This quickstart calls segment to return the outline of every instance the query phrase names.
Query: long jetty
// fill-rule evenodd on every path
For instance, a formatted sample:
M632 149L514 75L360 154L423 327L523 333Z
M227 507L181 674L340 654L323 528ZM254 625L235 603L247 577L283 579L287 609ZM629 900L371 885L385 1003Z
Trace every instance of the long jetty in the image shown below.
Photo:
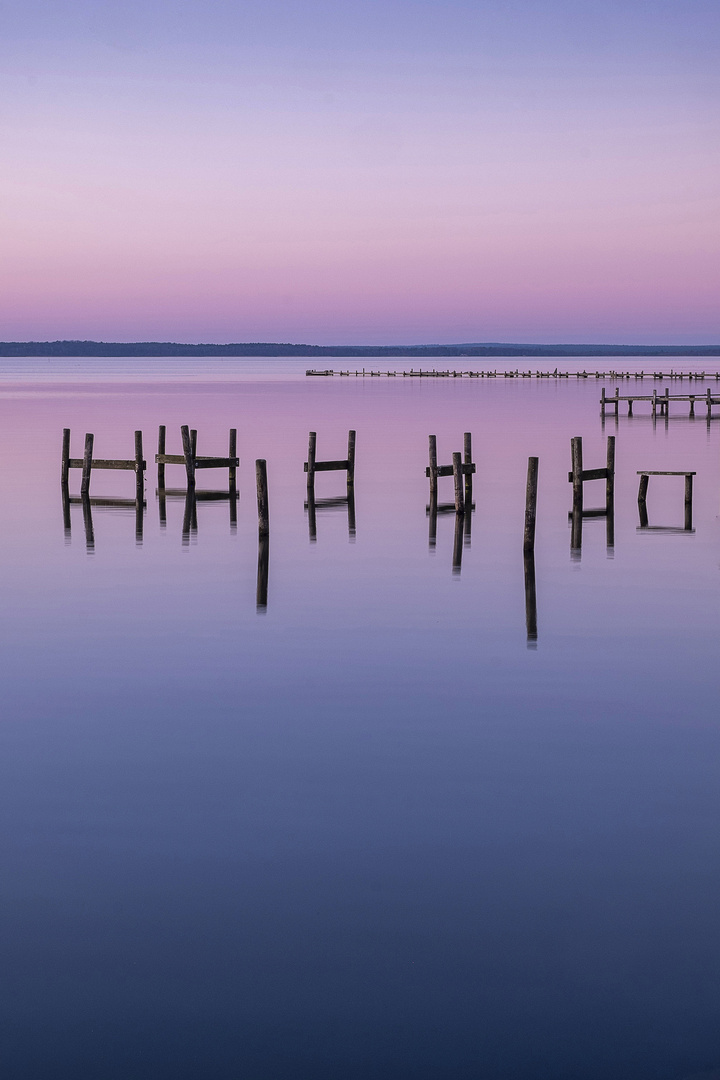
M321 377L395 377L426 378L520 378L555 379L641 380L645 379L658 380L684 380L693 381L720 380L720 371L710 372L676 371L672 369L668 372L654 371L562 371L556 368L552 371L533 370L485 370L477 371L449 370L430 370L414 369L398 371L388 371L368 369L357 370L324 370L306 369L306 376Z

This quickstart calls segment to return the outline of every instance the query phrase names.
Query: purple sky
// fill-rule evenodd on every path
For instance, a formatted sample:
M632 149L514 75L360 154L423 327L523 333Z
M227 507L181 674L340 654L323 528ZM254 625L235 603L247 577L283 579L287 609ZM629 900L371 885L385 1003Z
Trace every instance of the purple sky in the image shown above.
M0 339L86 338L344 343L498 341L714 342L720 340L720 7L716 0L596 2L517 0L483 2L228 0L123 1L9 0L0 9Z

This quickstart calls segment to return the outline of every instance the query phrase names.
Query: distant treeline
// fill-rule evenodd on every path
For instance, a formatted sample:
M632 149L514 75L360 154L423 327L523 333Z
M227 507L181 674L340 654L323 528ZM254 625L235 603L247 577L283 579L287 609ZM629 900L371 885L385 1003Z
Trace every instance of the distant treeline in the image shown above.
M208 344L187 344L167 342L136 342L128 343L85 341L55 341L51 342L0 342L0 356L9 357L312 357L347 357L364 358L409 357L429 358L440 357L590 357L611 356L634 357L670 356L699 357L720 356L720 345L666 345L662 346L565 344L555 345L490 343L413 346L326 346L274 343Z

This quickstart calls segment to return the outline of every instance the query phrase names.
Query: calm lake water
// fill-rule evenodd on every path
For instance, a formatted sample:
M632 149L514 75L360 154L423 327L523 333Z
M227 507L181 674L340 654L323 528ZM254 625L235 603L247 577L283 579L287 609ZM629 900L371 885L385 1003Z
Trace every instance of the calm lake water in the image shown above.
M5 1074L16 1079L202 1080L678 1080L720 1068L720 420L688 419L685 405L653 425L646 407L600 425L600 381L306 379L307 361L5 361L0 369L2 648L0 943L3 967L0 1042ZM134 509L92 507L92 527L77 504L65 529L59 479L62 427L72 428L72 455L81 456L85 431L94 431L96 457L132 457L134 429L143 429L148 470L141 538ZM169 496L162 524L153 462L158 424L168 425L168 452L179 452L182 423L197 428L199 454L225 454L229 427L238 428L237 523L226 500L200 500L184 530L185 500ZM435 548L429 545L427 437L436 434L442 464L461 448L464 430L473 434L475 513L454 569L455 515L438 515ZM613 545L603 519L585 520L581 553L570 550L570 437L583 435L586 469L604 465L606 435L618 439ZM637 469L696 469L692 532L638 529ZM358 430L354 530L345 504L319 508L312 542L303 470L309 429L318 431L318 458L343 458L349 427ZM527 456L540 456L536 554L537 641L528 640L522 541ZM266 457L271 498L267 606L257 607L258 544L254 461ZM652 526L683 526L683 479L659 476L651 480L647 511ZM132 474L97 472L90 494L133 497ZM699 368L693 361L583 361L560 367ZM344 495L343 473L317 478L317 499ZM603 482L588 486L586 506L603 502ZM219 489L223 474L204 473L197 487ZM168 467L167 484L183 488L184 469Z

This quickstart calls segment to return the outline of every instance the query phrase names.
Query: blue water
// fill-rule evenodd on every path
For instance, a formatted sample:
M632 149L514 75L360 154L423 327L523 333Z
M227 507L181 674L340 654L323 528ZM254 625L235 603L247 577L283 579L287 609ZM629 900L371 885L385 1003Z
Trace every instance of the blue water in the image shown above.
M14 1078L227 1078L567 1080L678 1080L720 1068L720 782L720 532L719 421L678 413L653 425L646 411L600 424L598 382L306 379L304 361L177 361L5 362L0 377L0 446L2 450L0 820L2 824L0 1041L5 1074ZM97 456L133 456L133 430L142 428L149 465L140 537L134 509L92 507L92 544L78 504L65 531L59 479L61 428L71 427L74 457L93 430ZM197 529L183 530L184 499L169 499L162 524L153 457L158 423L168 426L168 451L179 452L181 422L197 427L199 453L225 453L229 426L238 427L240 501L234 526L227 501L197 503ZM457 449L472 430L476 474L472 528L453 571L454 515L439 516L436 547L429 547L427 435L436 433L442 463ZM613 544L602 519L584 522L582 552L570 551L569 439L583 435L586 468L603 465L607 434L617 438L617 486ZM310 539L303 470L309 429L318 431L318 458L343 457L348 427L357 429L356 528L351 536L346 506L317 510L317 540ZM692 532L638 531L637 468L696 469ZM530 453L540 456L536 566L538 641L528 640L522 550L525 470ZM257 607L258 548L254 482L255 457L268 459L270 522L267 607ZM647 506L652 525L683 526L682 479L652 478ZM133 497L131 475L96 473L91 494ZM318 497L344 495L341 474L318 476ZM206 474L198 486L221 488L222 474ZM175 468L167 483L182 488L184 470Z

